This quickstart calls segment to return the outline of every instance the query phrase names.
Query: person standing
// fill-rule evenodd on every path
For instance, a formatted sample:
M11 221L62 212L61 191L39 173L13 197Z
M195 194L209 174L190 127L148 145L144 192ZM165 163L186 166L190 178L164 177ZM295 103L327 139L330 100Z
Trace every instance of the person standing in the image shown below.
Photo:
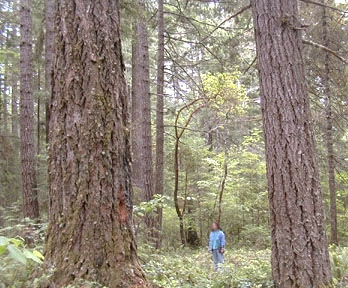
M219 265L224 263L224 258L225 238L224 232L221 229L219 223L215 222L212 225L212 229L210 233L209 240L209 252L212 253L212 257L214 264L214 268L216 272L220 269Z

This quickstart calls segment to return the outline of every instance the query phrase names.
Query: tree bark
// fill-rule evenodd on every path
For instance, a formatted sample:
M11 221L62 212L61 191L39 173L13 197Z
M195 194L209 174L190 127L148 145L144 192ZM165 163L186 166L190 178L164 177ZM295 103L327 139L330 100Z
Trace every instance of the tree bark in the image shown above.
M331 279L330 265L325 227L323 203L315 151L310 112L302 55L302 40L296 0L253 0L252 3L259 71L262 107L265 139L272 242L272 267L273 277L276 287L321 287L328 284Z
M12 88L11 107L11 126L12 134L15 138L19 138L18 118L18 74L14 73L12 73Z
M41 88L42 64L42 59L44 47L44 42L45 38L44 27L40 26L37 38L35 42L34 59L34 63L36 63L37 68L36 73L35 82L36 87L35 91L37 92L36 113L37 120L36 123L36 144L37 154L38 156L41 152L41 137L42 133L41 124L41 105L43 101L42 100ZM37 176L39 179L39 169L37 172Z
M9 84L8 81L9 67L8 62L8 58L6 57L4 65L4 72L3 77L4 75L3 82L3 89L0 90L2 90L3 98L2 100L3 104L3 118L4 132L6 136L8 133L8 96L7 92ZM8 37L8 31L7 33L7 39Z
M37 104L37 124L36 122L37 130L37 142L36 146L37 150L37 155L40 155L41 151L41 120L40 122L41 114L41 101L40 97L41 85L41 71L40 64L38 64L37 79L37 90L39 97L38 95ZM39 170L37 174L38 178L39 176Z
M225 189L225 185L228 173L228 155L227 148L225 148L224 156L223 173L222 179L218 196L218 213L217 222L220 223L221 223L222 210L222 206L223 194ZM225 145L227 145L226 142L225 140Z
M49 126L48 128L49 122L49 104L52 92L52 73L54 61L55 49L55 23L54 19L55 15L56 1L54 0L46 0L45 15L46 36L45 39L45 89L48 94L45 105L46 123L45 127L46 133L46 142L48 142Z
M155 178L155 187L154 194L163 195L164 171L164 71L165 67L164 50L164 5L163 0L158 0L158 40L157 63L157 93L156 116L156 147ZM157 225L157 229L159 232L157 239L156 248L161 249L162 235L161 233L162 229L162 216L163 212L160 207L157 212L158 214Z
M140 15L136 21L135 30L135 40L133 52L132 95L132 125L134 125L132 131L133 173L133 177L135 184L141 192L143 201L146 202L153 200L153 186L152 147L151 118L151 97L150 90L149 57L148 34L146 25L146 21L144 13L146 8L143 0L138 0ZM147 240L153 240L156 236L155 221L155 217L149 214L145 214L145 220L147 235Z
M32 63L33 59L32 42L32 16L31 14L32 0L21 0L20 5L20 21L21 25L20 32L21 36L20 49L20 95L21 143L21 160L22 182L23 204L23 209L24 217L35 218L39 217L39 209L36 180L35 146L34 131L34 114L33 91L33 70Z
M330 87L330 56L328 52L324 52L324 68L322 80L323 82L323 89L325 100L326 128L326 140L327 156L329 183L330 205L330 229L331 231L330 236L331 243L338 244L337 225L337 218L336 195L335 168L335 157L333 137L333 120L332 103ZM328 21L327 8L322 6L323 15L322 20L323 38L323 42L326 47L330 47L329 33L328 28Z
M47 268L56 267L52 280L58 288L73 283L76 278L94 281L111 288L122 287L149 287L137 257L132 225L132 206L131 161L127 91L121 49L119 7L119 1L111 0L62 0L57 2L57 11L56 58L53 76L53 91L50 106L49 139L49 160L50 210L45 262Z

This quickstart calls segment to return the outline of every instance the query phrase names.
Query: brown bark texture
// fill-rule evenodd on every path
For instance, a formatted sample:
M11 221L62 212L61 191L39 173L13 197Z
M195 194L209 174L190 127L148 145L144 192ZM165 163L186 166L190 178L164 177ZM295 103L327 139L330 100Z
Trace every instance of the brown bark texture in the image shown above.
M141 192L142 197L142 201L147 202L153 199L154 191L153 187L152 146L151 119L151 96L150 92L149 55L148 34L146 20L144 13L146 8L143 1L139 0L138 3L140 11L140 15L136 21L135 30L135 41L133 50L132 81L132 129L133 178L134 183ZM145 217L145 222L147 230L147 239L155 240L157 235L156 230L156 218L148 213Z
M12 75L12 86L11 105L11 127L12 137L13 135L16 139L17 138L19 137L18 118L18 74L14 73Z
M330 57L329 53L325 50L324 57L324 66L322 79L324 96L325 98L326 129L326 143L327 153L328 173L328 177L330 200L330 242L334 244L338 244L337 219L336 191L335 170L335 156L333 136L333 121L332 100L330 86ZM323 30L322 33L323 42L326 47L330 47L330 41L329 37L328 24L329 16L326 7L322 7L322 26Z
M164 75L165 68L164 39L164 5L163 0L158 0L158 40L157 63L157 92L156 115L156 152L155 159L154 194L159 195L163 195L164 179ZM161 248L161 243L162 235L161 237L162 225L162 216L163 212L160 207L157 212L158 213L157 226L157 230L159 231L159 235L156 246L158 249Z
M262 107L265 137L270 213L272 246L272 267L273 277L276 287L322 287L330 282L331 277L327 238L325 228L323 203L316 160L316 154L311 126L311 118L302 55L302 38L300 26L298 20L297 1L293 0L252 0L252 4L259 70Z
M49 126L49 102L51 97L52 91L52 73L54 63L55 37L55 22L56 0L46 0L45 15L45 25L46 29L45 42L45 89L48 94L45 104L46 121L45 125L46 131L46 143L48 140Z
M132 191L130 162L131 158L127 92L121 51L119 1L109 0L62 0L57 2L57 10L56 57L53 76L53 91L50 107L49 138L49 179L50 187L49 196L50 214L46 250L45 267L54 269L52 280L58 288L80 279L96 281L110 288L150 287L138 261L132 226Z
M20 41L20 115L21 159L22 186L23 202L23 211L24 217L35 218L39 217L39 209L36 176L36 168L35 157L36 153L35 149L34 128L34 117L33 82L33 69L32 64L33 60L32 41L32 16L31 12L32 4L32 0L21 0L20 5L20 21L21 25L20 32L21 36Z
M227 148L224 153L224 154L223 174L218 195L218 213L217 222L221 225L222 211L223 195L224 193L226 181L228 174L228 155Z

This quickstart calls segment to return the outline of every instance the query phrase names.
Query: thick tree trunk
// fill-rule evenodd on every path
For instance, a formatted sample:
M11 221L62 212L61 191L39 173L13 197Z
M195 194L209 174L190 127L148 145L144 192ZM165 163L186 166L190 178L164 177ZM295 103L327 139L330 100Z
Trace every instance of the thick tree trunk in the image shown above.
M39 217L39 207L36 186L35 144L34 133L34 114L33 91L33 70L32 63L33 59L32 44L32 16L31 14L32 0L21 0L20 15L20 19L21 27L20 31L21 35L20 52L20 93L21 143L21 159L22 181L23 207L24 217L35 218Z
M272 272L276 287L322 287L330 282L331 276L322 197L316 160L316 154L311 126L311 118L302 55L302 39L298 21L297 0L253 0L252 4L258 59L266 149L267 171L269 195L272 244Z
M46 123L45 127L46 133L46 142L48 142L49 126L49 104L52 92L52 71L54 62L55 36L55 23L54 19L55 14L56 2L55 0L46 0L45 15L46 36L45 39L45 89L48 94L45 105Z
M153 199L153 189L152 148L151 119L151 103L150 86L149 63L149 57L148 36L145 17L144 18L145 8L143 0L139 0L140 16L136 21L135 30L135 41L133 50L133 54L132 103L132 124L134 125L132 131L133 171L133 178L136 186L141 192L143 201L147 202ZM147 239L155 238L156 234L155 223L155 218L148 214L144 216L147 229Z
M163 0L158 0L158 34L157 69L157 93L156 116L156 147L155 178L155 187L154 194L163 195L164 175L164 71L165 67L164 50L164 5ZM162 236L161 232L162 230L162 215L163 211L160 207L157 212L158 214L157 225L157 229L159 232L159 236L157 240L156 248L161 248Z
M331 243L338 244L337 225L337 215L336 198L335 165L335 158L333 136L333 120L332 103L330 87L330 65L329 67L330 60L330 56L328 52L325 52L324 57L325 60L324 65L323 77L322 78L323 84L323 88L325 100L326 126L326 142L327 154L328 170L329 182L330 204L330 213ZM326 47L330 47L330 43L328 29L328 17L326 7L323 7L323 15L322 20L323 32L323 42Z
M130 139L128 127L128 100L121 51L119 8L118 1L112 0L62 0L57 2L57 16L56 57L53 80L53 92L50 107L49 140L50 215L46 249L46 268L55 267L53 280L58 287L72 283L77 279L96 281L111 288L122 287L149 287L137 258L132 225L132 194L130 158Z

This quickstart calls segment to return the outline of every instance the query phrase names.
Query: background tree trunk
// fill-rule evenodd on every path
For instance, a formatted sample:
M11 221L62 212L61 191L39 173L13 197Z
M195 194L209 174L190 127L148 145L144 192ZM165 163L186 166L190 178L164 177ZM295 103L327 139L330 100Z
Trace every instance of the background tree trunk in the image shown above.
M326 233L325 228L323 204L311 125L311 120L302 55L302 43L301 30L296 28L301 26L298 21L297 0L292 0L253 0L252 4L257 48L265 139L271 227L272 245L272 266L273 278L277 287L322 287L330 282L331 276Z
M225 188L226 181L228 173L228 154L227 149L226 147L224 154L223 173L219 191L218 196L218 216L216 221L220 224L221 224L222 209L223 195Z
M35 154L34 123L33 85L33 70L32 63L33 59L32 42L32 17L31 12L32 4L32 0L21 0L20 13L20 21L21 27L20 32L21 36L20 49L20 97L21 141L21 158L23 206L24 217L35 218L39 217L39 209L37 193Z
M12 88L11 107L11 124L12 136L16 137L14 138L19 138L18 118L18 74L14 73L12 73Z
M143 0L139 0L140 17L137 19L135 27L135 40L133 54L132 103L132 123L133 125L132 134L133 170L134 171L133 178L136 185L141 191L143 201L147 202L153 199L153 189L152 146L151 123L151 101L150 86L149 63L149 56L148 35L146 21L144 13L146 9ZM145 217L145 221L148 240L156 237L155 218L148 214Z
M164 50L164 5L163 0L158 0L158 40L157 63L157 94L156 117L156 147L155 178L155 189L154 194L163 195L164 171L164 103L164 71L165 67ZM156 248L161 248L162 236L161 232L162 230L162 216L163 212L160 207L157 212L158 214L157 225L157 229L159 233L157 240Z
M4 135L8 135L8 130L9 132L8 125L8 89L9 85L8 80L9 76L9 70L8 59L6 58L4 63L3 86L2 92L3 96L2 102L3 102L3 121L4 130L3 128ZM8 37L8 32L7 34L7 39Z
M46 34L45 37L45 89L48 94L45 105L46 121L46 142L48 142L48 137L49 131L48 127L49 123L49 99L51 98L52 90L52 72L54 63L55 35L55 23L54 18L55 14L56 2L55 0L46 0L45 15Z
M333 118L332 103L330 87L330 56L328 52L324 52L324 68L322 80L325 103L326 125L326 140L327 156L329 183L330 205L330 227L331 231L330 236L331 243L338 244L337 227L337 218L336 195L335 166L335 157L333 141ZM326 7L322 7L323 14L322 19L322 23L323 43L326 47L330 47L330 43L328 29L328 17Z
M46 267L56 267L52 280L60 287L81 278L92 281L96 281L108 287L149 287L138 261L132 228L132 192L130 164L131 155L129 141L127 92L121 50L118 1L110 0L62 0L57 3L57 14L56 63L54 68L53 93L50 107L49 140L50 145L49 154L50 211L49 224L46 248Z

